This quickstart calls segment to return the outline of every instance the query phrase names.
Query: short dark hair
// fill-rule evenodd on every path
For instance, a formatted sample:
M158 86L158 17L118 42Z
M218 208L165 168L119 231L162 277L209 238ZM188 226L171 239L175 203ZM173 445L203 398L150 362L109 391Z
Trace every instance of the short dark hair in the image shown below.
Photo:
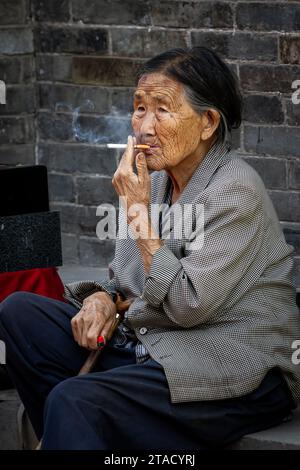
M223 142L228 140L232 129L239 127L241 123L242 107L242 100L237 81L233 73L215 52L205 47L195 47L191 48L176 48L168 50L152 58L144 63L139 71L138 78L144 75L152 73L159 72L182 84L188 100L195 111L200 113L209 108L214 108L220 113L221 117L220 124L217 132L219 140Z

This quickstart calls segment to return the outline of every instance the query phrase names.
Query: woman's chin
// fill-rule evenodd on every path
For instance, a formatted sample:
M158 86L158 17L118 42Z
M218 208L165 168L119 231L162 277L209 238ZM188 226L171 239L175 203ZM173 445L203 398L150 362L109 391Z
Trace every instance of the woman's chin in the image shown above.
M154 154L150 155L146 155L146 158L147 166L149 170L158 171L163 169L164 167L163 163L159 157Z

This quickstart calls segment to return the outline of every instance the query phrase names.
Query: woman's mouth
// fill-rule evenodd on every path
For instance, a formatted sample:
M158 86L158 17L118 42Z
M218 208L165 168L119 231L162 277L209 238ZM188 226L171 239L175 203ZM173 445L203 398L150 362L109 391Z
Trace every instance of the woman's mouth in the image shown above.
M147 154L153 154L157 153L157 151L161 148L158 146L150 146L150 148L146 149L145 152Z

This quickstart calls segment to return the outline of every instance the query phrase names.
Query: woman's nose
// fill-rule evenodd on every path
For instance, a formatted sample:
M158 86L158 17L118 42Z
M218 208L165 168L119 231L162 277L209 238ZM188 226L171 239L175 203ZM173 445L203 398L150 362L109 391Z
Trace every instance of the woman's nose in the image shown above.
M155 130L155 114L151 112L147 112L143 118L141 124L140 130L141 134L148 135L155 135L156 131Z

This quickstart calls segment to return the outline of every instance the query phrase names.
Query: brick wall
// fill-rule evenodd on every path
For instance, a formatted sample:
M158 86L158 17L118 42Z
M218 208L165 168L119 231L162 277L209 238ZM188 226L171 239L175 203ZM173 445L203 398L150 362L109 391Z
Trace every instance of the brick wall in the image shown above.
M0 79L6 83L6 105L0 104L0 164L35 164L35 143L36 139L35 124L35 117L36 111L34 53L32 24L30 11L28 3L22 0L11 2L7 0L0 0Z
M134 86L137 67L146 58L174 46L205 45L214 49L228 62L239 78L244 97L244 121L240 131L234 134L234 143L244 157L262 176L284 225L287 238L296 247L296 270L300 286L300 105L292 104L292 82L300 79L300 1L245 1L109 0L0 0L0 78L9 83L7 106L1 105L0 162L13 164L39 162L48 165L52 207L61 210L65 261L93 265L106 264L113 254L113 242L101 242L95 237L96 206L103 201L116 203L116 197L110 183L118 158L117 153L104 149L102 136L123 142L130 129L131 94ZM95 105L93 109L88 105L87 99Z

